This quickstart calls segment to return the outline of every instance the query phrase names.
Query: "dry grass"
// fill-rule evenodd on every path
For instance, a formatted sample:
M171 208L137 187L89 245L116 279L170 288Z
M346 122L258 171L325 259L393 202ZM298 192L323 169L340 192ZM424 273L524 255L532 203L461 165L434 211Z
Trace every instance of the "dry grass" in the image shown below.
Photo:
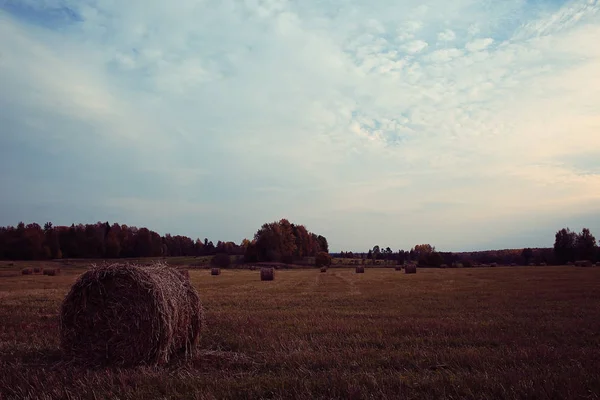
M4 400L23 399L213 399L217 398L384 399L599 399L600 379L597 371L600 349L600 269L567 267L470 269L423 269L409 278L390 269L373 268L362 277L349 268L334 268L321 275L312 269L278 272L277 280L268 285L261 284L254 272L233 270L215 280L203 270L191 270L191 282L202 294L208 329L202 333L200 354L190 363L162 368L146 367L105 370L86 370L60 364L58 315L61 301L84 269L63 268L63 274L50 281L39 275L20 276L21 263L0 277L0 398Z
M74 284L62 303L60 318L61 347L66 358L87 366L108 366L155 365L166 364L177 355L192 356L199 339L202 317L202 311L197 291L177 269L158 264L150 267L120 264L95 267L80 276Z

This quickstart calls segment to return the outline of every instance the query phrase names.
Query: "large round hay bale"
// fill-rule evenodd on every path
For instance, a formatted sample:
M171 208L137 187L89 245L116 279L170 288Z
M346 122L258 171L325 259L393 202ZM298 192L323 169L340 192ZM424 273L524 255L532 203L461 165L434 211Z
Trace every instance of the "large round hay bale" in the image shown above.
M43 275L51 276L55 276L60 274L60 269L58 268L54 268L52 269L44 269L43 271Z
M34 267L36 268L33 268L33 272L34 274L38 274L43 272L43 268L38 267Z
M22 274L23 275L29 275L33 274L33 269L31 268L24 268L24 270L23 268L21 272Z
M412 274L416 273L417 269L415 265L407 265L405 268L405 274Z
M321 267L320 271L321 273L325 273L327 272L327 268L325 267Z
M260 275L261 281L270 281L274 280L274 268L268 267L262 267L260 271Z
M400 271L402 270L402 266L398 265L396 267L395 265L395 269L396 271Z
M220 275L221 273L221 272L220 268L212 268L211 271L211 275Z
M161 264L145 267L134 265L112 264L114 265L95 266L79 277L62 303L60 318L60 337L61 347L66 358L87 366L109 366L158 365L169 363L175 356L191 356L198 343L203 319L203 314L198 293L187 278L174 268Z
M359 266L355 268L355 273L365 273L365 267L363 266Z

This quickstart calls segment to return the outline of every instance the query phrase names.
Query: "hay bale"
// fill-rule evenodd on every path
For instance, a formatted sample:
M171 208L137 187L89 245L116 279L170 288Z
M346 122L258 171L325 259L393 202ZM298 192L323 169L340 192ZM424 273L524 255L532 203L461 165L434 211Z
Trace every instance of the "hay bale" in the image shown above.
M448 267L447 264L442 264L441 263L440 268L444 269Z
M203 314L198 293L188 280L176 269L163 264L156 264L150 267L134 265L114 264L94 267L79 277L63 301L60 316L60 343L65 357L73 362L89 366L110 366L159 365L167 363L177 356L191 357L198 343L203 322Z
M417 270L416 265L407 265L405 268L405 274L412 274L416 273Z
M51 269L44 269L43 271L43 275L50 276L55 276L60 274L60 268L55 268Z
M401 271L402 270L402 266L399 266L399 265L395 267L396 272L397 271Z
M221 273L221 272L220 268L212 268L211 271L211 275L220 275Z
M255 271L256 270L256 266L253 265L248 268L252 271Z
M574 266L574 263L570 261L568 263L567 261L567 266Z
M363 266L359 266L355 268L355 273L364 273L365 271L365 267Z
M270 281L274 280L274 268L267 267L263 267L260 271L260 275L261 281Z
M497 267L498 265L498 264L494 262L495 263L492 263L488 266L493 267Z
M190 276L189 269L178 269L177 272L179 272L182 276L188 280L190 279Z
M39 267L35 267L34 269L33 267L33 273L37 274L42 273L44 269Z
M323 273L327 272L327 268L325 267L321 267L320 272Z
M576 266L585 267L592 267L593 265L593 263L591 261L587 260L578 260L580 261L576 261L575 264Z
M512 263L509 265L513 267L517 266L516 263Z
M24 268L24 270L23 268L21 272L22 274L23 275L29 275L33 274L33 269L31 268Z

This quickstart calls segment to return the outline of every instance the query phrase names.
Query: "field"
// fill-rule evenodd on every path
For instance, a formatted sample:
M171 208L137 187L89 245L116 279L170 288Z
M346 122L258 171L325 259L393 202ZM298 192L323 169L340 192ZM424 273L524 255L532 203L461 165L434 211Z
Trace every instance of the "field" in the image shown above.
M413 276L389 269L367 267L366 274L355 274L351 268L334 268L323 274L314 269L278 270L273 282L260 282L258 271L226 270L219 276L210 276L207 270L191 270L191 279L200 292L206 311L207 330L203 334L199 356L189 364L158 368L139 368L124 370L76 370L61 366L57 319L60 302L84 267L64 267L60 276L20 276L21 263L0 263L0 399L138 399L287 398L310 399L329 398L352 399L442 398L451 399L575 399L600 398L600 269L567 267L505 267L481 269L421 269Z

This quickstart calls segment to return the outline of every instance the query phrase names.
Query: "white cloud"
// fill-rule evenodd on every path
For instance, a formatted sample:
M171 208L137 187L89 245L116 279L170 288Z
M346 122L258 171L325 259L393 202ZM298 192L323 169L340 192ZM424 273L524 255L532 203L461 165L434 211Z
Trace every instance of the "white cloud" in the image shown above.
M416 40L408 43L402 46L401 45L401 49L408 53L412 54L421 52L423 50L428 47L428 43L424 41L420 40Z
M443 31L438 33L438 37L437 35L439 41L452 41L456 38L456 34L451 29L447 29Z
M473 52L480 51L484 50L490 46L495 41L491 38L479 38L481 39L476 39L466 44L465 47L467 50Z
M600 184L598 172L575 165L577 158L600 156L600 110L597 100L600 90L600 7L597 2L572 1L557 9L534 9L520 0L506 1L491 8L473 0L429 3L381 1L368 7L357 1L335 6L329 2L291 2L271 0L204 2L177 0L177 6L137 1L123 3L65 0L22 3L42 12L49 7L70 7L81 20L50 29L8 13L0 14L0 125L5 127L0 143L27 155L30 147L67 155L77 154L102 166L116 154L131 161L116 174L96 180L125 182L125 187L74 185L57 173L50 187L62 188L69 198L86 198L88 191L100 190L95 199L126 218L139 202L135 217L151 227L154 221L173 233L192 228L185 215L212 216L216 224L183 234L197 235L218 232L228 241L251 235L261 223L283 216L308 224L311 230L328 234L333 248L360 249L376 243L405 248L426 240L443 249L473 248L543 219L568 218L572 211L596 212ZM37 182L22 178L28 198L34 198ZM235 215L242 222L223 228L217 220ZM5 204L0 219L18 218ZM92 166L74 164L73 168L92 175ZM160 217L160 210L170 205L177 208ZM145 178L153 184L142 187Z

